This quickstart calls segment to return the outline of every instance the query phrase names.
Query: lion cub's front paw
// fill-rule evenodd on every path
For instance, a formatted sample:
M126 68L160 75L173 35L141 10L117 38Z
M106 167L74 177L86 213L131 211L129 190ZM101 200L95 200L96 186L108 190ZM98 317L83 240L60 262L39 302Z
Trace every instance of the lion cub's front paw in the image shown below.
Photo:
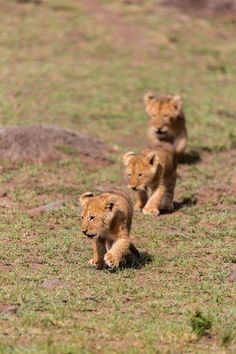
M146 208L146 207L142 210L143 214L148 215L154 215L158 216L160 213L160 211L156 208Z
M106 264L109 268L114 269L119 267L119 263L120 263L116 258L115 260L114 256L110 253L109 252L105 254L104 259L104 260Z
M134 210L137 211L141 211L142 209L142 205L140 203L136 203L134 206Z
M98 260L91 258L93 259L90 259L88 263L89 263L89 265L97 268L100 269L103 267L103 261L98 261Z

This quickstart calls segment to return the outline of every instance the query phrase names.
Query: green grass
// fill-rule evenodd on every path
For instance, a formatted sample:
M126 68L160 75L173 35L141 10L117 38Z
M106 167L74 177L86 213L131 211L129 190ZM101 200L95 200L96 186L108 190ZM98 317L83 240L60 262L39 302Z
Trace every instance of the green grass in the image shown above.
M195 332L198 337L201 337L208 334L210 332L212 325L212 321L201 313L200 311L197 311L191 316L190 321L190 322L193 332Z
M127 25L127 36L123 35L118 22L102 20L91 15L75 0L44 0L41 5L25 4L0 0L1 46L0 118L1 126L20 124L50 124L85 132L98 137L117 147L113 164L105 168L87 170L70 148L59 147L69 158L65 161L34 165L2 163L0 179L1 189L8 195L0 198L0 305L10 304L18 306L16 314L0 314L0 353L193 353L234 353L236 349L236 322L235 283L227 281L235 261L236 228L235 219L234 177L235 155L235 138L236 134L235 23L229 19L203 19L179 17L156 8L151 0L139 5L130 6L114 1L102 1L98 4L116 18L120 16ZM90 245L80 232L78 198L80 193L119 185L125 188L121 159L122 153L131 149L140 150L146 143L146 117L141 97L149 90L157 92L178 92L183 96L189 132L189 150L201 157L199 163L179 166L176 194L177 202L185 201L175 213L155 218L135 213L132 232L139 250L150 255L151 261L138 268L126 268L114 272L93 270L86 264L91 254ZM64 206L54 211L32 216L27 211L59 199L64 199ZM48 289L42 286L49 279L61 279L67 286ZM145 41L141 44L129 37L129 23ZM197 312L202 313L204 325L197 323L196 329L191 320ZM199 328L209 329L208 318L211 322L210 334L198 336Z

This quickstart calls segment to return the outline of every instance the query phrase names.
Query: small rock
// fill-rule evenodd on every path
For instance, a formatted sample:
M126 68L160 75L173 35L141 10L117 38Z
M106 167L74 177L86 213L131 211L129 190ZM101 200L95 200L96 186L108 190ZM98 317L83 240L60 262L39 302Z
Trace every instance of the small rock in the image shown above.
M128 302L132 301L132 298L127 296L125 299L126 302Z
M16 313L17 309L17 306L13 305L1 305L0 308L0 313L3 314L12 313Z

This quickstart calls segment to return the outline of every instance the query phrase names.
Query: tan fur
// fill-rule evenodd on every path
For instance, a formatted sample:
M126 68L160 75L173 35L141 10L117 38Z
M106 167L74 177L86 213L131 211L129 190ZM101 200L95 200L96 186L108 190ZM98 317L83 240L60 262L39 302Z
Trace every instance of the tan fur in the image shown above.
M187 132L184 113L180 96L176 95L163 95L159 97L155 97L152 93L145 94L144 100L146 108L146 111L149 117L148 138L151 146L155 146L159 142L163 141L168 142L174 145L176 153L178 157L182 155L186 149L187 141Z
M80 202L83 208L81 215L81 230L86 236L92 239L94 256L88 263L101 269L104 265L104 261L110 268L117 268L121 263L125 255L129 250L137 256L139 257L139 252L131 242L130 231L132 222L133 210L132 202L128 194L121 190L115 190L111 192L105 192L98 196L94 196L94 194L90 192L84 193L80 198Z
M126 168L126 173L128 176L130 188L136 191L136 203L134 207L137 210L141 210L145 214L154 214L159 215L160 209L173 210L173 204L174 190L176 182L176 165L174 149L172 145L168 143L160 143L154 148L145 150L139 154L135 154L131 152L126 153L123 157L123 161Z

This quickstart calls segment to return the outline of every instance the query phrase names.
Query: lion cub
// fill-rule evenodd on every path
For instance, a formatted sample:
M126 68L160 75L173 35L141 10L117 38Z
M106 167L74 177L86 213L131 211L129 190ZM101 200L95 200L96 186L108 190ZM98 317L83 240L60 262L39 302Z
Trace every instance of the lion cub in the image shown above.
M146 107L146 111L149 117L148 138L152 146L161 141L168 142L174 145L177 157L180 157L184 152L186 148L187 142L187 131L185 121L185 117L182 102L180 96L176 95L162 95L158 97L154 96L152 93L148 93L144 96L144 100Z
M89 261L90 265L100 268L104 267L104 261L107 266L113 269L118 267L122 261L126 253L130 250L135 256L139 257L139 252L131 242L130 231L132 222L133 210L132 202L128 194L121 190L115 190L111 192L105 192L98 196L94 196L94 194L90 192L85 193L80 196L80 202L83 209L81 215L81 229L84 234L92 240L94 253L93 258Z
M123 156L123 160L129 180L129 187L136 192L136 203L134 207L137 210L141 210L145 214L154 214L159 215L161 209L172 211L174 207L173 202L174 190L176 182L176 169L177 165L173 145L166 143L161 143L151 150L147 148L139 154L136 154L132 152L128 152Z

